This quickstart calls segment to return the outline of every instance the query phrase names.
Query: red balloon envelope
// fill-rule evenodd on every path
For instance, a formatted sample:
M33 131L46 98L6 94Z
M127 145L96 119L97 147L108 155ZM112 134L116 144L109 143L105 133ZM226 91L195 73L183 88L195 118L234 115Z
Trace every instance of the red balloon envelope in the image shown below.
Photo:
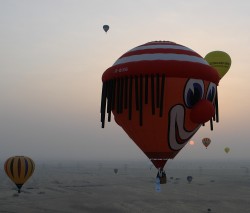
M102 79L103 83L101 107L101 120L103 129L105 124L105 114L108 113L108 121L111 121L111 112L113 113L115 120L124 130L129 136L154 164L156 168L162 169L168 159L173 159L197 131L201 125L210 120L211 130L214 119L218 122L218 113L217 86L220 79L217 71L213 68L198 54L194 51L184 46L168 41L155 41L136 47L122 55L114 64L103 73Z

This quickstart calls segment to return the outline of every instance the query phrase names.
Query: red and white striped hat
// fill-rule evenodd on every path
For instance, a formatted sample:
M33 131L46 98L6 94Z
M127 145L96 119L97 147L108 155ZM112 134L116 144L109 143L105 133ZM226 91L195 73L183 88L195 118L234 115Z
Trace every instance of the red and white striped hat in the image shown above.
M102 80L105 81L119 77L158 74L165 74L166 77L193 78L205 80L218 84L220 79L218 74L216 70L209 65L200 55L191 49L173 42L167 41L153 41L139 46L132 49L127 52L120 57L114 64L103 73Z

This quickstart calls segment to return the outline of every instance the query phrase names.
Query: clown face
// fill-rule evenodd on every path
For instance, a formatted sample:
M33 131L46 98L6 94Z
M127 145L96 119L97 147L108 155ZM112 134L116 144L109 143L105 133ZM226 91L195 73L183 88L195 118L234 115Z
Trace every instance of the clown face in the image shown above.
M216 86L214 83L200 80L198 79L188 79L185 84L183 88L183 99L181 100L177 98L175 99L176 103L179 102L178 104L174 105L169 109L168 138L168 145L172 150L177 151L183 148L187 142L196 132L200 128L201 124L206 122L212 118L215 114L214 102L215 98L216 90ZM174 98L172 96L172 101Z

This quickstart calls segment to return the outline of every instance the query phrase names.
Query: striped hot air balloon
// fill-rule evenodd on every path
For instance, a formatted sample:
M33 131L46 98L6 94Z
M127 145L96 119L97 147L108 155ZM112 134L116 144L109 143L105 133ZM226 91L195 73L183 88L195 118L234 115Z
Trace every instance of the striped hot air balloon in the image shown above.
M210 144L211 143L211 139L209 138L203 138L202 141L203 144L206 148L207 150L207 148Z
M19 194L20 192L20 190L23 184L30 178L34 171L35 167L35 165L32 159L28 157L24 156L14 156L7 159L4 165L4 168L7 175L16 185L18 189Z

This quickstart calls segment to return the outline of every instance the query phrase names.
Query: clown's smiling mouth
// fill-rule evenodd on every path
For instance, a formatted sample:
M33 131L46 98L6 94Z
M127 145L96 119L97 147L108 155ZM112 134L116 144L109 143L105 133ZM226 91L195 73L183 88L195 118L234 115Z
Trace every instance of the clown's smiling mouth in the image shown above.
M175 123L175 137L176 141L178 144L182 144L186 142L186 139L182 139L179 134L179 129L176 121ZM191 136L187 139L189 140L192 136Z
M170 110L169 129L169 133L168 137L169 147L172 149L177 151L183 148L190 138L194 135L201 125L199 125L194 129L191 131L187 131L184 125L185 114L184 113L185 108L181 105L176 105Z

